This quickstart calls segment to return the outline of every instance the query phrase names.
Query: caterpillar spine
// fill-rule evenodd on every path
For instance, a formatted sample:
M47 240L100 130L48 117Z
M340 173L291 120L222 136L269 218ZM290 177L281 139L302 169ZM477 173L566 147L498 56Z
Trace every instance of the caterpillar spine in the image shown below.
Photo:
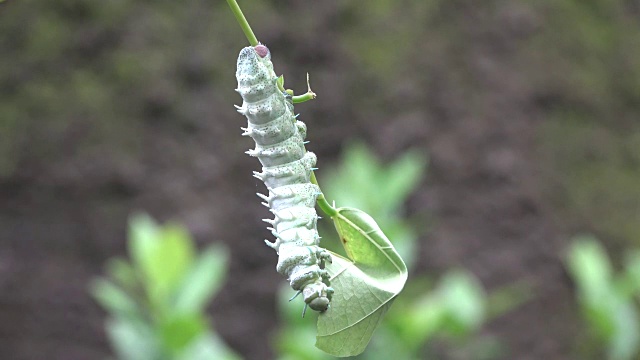
M238 82L237 90L243 98L243 106L236 106L238 112L246 116L248 120L248 126L243 129L242 135L251 137L255 142L255 148L247 151L248 155L258 158L262 166L262 172L254 172L254 176L264 182L269 195L257 194L274 215L274 219L264 219L275 238L274 243L265 239L266 244L278 253L277 271L288 279L292 288L302 294L307 305L317 311L324 311L328 309L333 292L329 282L329 276L325 268L325 262L332 262L329 252L319 246L320 238L317 231L318 216L315 209L316 199L321 190L309 180L317 160L315 154L305 151L306 125L297 119L290 96L279 89L268 49L263 45L243 48L238 56L236 77Z

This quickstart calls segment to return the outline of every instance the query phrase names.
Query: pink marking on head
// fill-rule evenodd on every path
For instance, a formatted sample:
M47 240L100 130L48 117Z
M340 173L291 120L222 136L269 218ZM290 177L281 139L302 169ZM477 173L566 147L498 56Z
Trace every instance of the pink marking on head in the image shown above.
M257 54L262 58L266 57L269 53L269 49L264 45L260 44L254 47L254 48Z

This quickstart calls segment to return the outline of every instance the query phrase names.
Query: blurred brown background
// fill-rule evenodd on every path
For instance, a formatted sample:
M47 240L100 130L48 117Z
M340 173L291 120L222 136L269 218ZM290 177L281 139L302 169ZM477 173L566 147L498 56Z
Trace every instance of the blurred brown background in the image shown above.
M470 269L488 290L523 279L534 286L535 298L516 310L489 323L483 331L503 339L513 359L573 359L580 326L571 287L560 260L571 235L587 231L599 235L614 252L638 244L640 197L640 9L638 1L572 0L511 1L437 0L302 1L266 0L240 2L259 39L269 46L277 72L286 74L287 86L304 93L306 72L319 99L296 107L309 129L309 149L318 155L320 170L336 159L345 141L362 138L384 159L390 159L410 148L420 148L431 157L427 178L406 206L408 214L433 220L421 239L420 258L416 273L437 274L457 264ZM224 291L210 307L216 329L231 346L248 359L271 358L270 340L277 328L274 293L283 280L274 270L276 257L261 241L269 234L260 220L266 212L254 194L262 186L250 175L259 163L243 153L253 144L239 133L246 121L232 106L241 103L234 77L237 52L247 44L225 1L167 1L9 0L0 4L0 359L100 359L111 353L103 333L104 312L87 295L88 280L102 272L105 259L125 253L126 221L131 212L142 209L161 221L173 219L184 223L200 243L223 242L231 248L231 273Z

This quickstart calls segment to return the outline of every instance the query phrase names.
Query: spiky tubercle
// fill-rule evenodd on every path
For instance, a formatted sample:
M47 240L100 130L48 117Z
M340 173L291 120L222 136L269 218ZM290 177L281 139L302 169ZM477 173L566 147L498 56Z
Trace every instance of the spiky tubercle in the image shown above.
M269 192L269 195L258 194L274 215L274 219L265 219L276 239L274 242L264 241L278 253L277 271L287 277L293 289L303 293L304 301L313 309L319 311L327 310L334 290L330 287L328 273L324 268L325 262L331 261L330 254L319 246L319 236L316 228L318 217L315 208L316 199L319 193L319 188L310 182L311 172L316 163L316 155L305 150L304 141L306 134L306 125L296 119L290 97L278 89L276 76L270 58L270 51L261 44L255 47L247 47L241 50L237 63L238 91L244 100L242 106L237 107L238 111L248 118L248 127L242 128L244 136L250 136L255 142L255 148L246 152L251 156L257 157L262 165L262 172L254 172L254 176L264 182Z

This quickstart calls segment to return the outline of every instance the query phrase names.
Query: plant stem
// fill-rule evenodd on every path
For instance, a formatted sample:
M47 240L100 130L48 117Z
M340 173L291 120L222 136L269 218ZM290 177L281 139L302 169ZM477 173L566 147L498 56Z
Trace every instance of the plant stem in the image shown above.
M294 104L296 104L304 102L315 99L317 96L315 93L311 92L310 92L305 93L305 94L297 96L292 96L292 100Z
M328 216L332 218L336 215L337 215L337 211L334 207L329 204L323 194L321 193L317 198L317 203L321 210ZM316 185L319 186L314 172L311 172L311 182Z
M308 89L307 93L304 94L299 96L292 96L292 100L294 104L304 102L315 99L316 98L316 94L311 90L310 85L309 77L309 73L307 73L307 81Z
M251 46L257 46L259 43L250 26L238 4L236 0L227 0L227 4L228 3L238 22L249 42Z

